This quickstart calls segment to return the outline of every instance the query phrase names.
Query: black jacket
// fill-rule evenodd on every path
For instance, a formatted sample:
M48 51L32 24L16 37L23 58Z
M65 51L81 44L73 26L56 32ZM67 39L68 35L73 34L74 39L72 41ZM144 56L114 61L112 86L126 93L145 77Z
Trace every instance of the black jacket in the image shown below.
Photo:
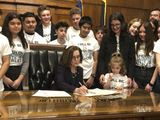
M83 84L83 70L82 68L78 66L77 69L77 75L74 79L72 73L70 69L71 68L68 68L62 65L58 65L56 69L55 80L56 85L58 89L58 90L62 90L64 91L73 93L73 92L76 88L80 87L80 83Z
M116 52L117 47L117 43L115 35L106 35L103 39L102 43L101 44L99 55L98 62L99 60L98 64L97 73L98 77L102 74L104 74L108 72L108 67L107 67L111 58L112 54L115 52ZM120 48L120 53L121 53L124 60L126 66L127 72L128 77L133 78L134 74L133 76L135 61L135 48L134 41L129 34L122 34L124 35L120 35L120 42L119 40Z
M51 39L50 40L52 41L58 38L57 37L55 30L55 26L52 22L51 27ZM43 30L42 23L41 23L38 25L37 26L35 31L43 37Z

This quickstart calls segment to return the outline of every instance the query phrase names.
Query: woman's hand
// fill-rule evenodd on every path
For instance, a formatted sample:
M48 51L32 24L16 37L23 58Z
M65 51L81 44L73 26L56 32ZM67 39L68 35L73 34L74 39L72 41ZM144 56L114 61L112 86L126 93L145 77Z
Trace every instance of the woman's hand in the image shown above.
M90 77L86 82L87 87L90 88L92 86L94 82L94 79L91 75Z
M136 89L138 88L138 84L134 81L136 80L133 80L132 87Z
M108 82L104 82L103 88L108 88L106 89L110 88L111 84L112 76L110 73L107 81Z
M133 83L131 78L128 78L128 87L131 88L133 84Z
M87 87L83 85L80 87L75 89L74 92L75 93L82 94L80 95L85 95L88 91Z
M101 74L100 78L99 79L100 84L103 86L104 86L105 82L105 78L104 74Z

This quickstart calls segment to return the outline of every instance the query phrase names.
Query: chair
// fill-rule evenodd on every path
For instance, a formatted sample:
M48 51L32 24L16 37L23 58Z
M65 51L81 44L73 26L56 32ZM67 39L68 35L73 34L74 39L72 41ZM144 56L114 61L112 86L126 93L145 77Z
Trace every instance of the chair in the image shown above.
M39 89L46 89L47 79L47 74L49 70L48 56L48 51L44 50L43 51L39 51L40 57L40 65L42 73L40 84L41 84L41 88Z
M48 51L48 58L49 68L50 68L47 74L47 81L46 85L47 87L48 85L49 89L56 90L56 87L54 79L55 74L56 66L58 63L58 56L57 51Z
M31 51L30 55L30 59L29 72L29 88L30 90L34 90L39 89L39 84L41 80L40 79L41 74L40 76L41 73L40 66L39 62L40 63L39 51Z

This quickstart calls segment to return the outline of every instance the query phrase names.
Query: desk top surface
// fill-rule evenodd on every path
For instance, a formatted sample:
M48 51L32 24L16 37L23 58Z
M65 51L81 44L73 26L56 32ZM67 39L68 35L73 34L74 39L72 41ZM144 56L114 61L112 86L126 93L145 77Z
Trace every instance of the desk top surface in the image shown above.
M0 118L13 119L11 118L24 119L54 119L60 119L58 120L67 119L86 119L97 118L95 119L102 118L116 118L120 116L126 117L145 116L158 116L159 113L160 115L160 95L158 94L152 93L148 93L143 90L138 89L134 90L129 90L122 94L113 95L105 96L87 97L83 96L74 96L67 98L49 98L35 97L31 96L36 92L34 91L27 91L19 92L21 91L13 92L2 92L0 96L1 96L0 103Z

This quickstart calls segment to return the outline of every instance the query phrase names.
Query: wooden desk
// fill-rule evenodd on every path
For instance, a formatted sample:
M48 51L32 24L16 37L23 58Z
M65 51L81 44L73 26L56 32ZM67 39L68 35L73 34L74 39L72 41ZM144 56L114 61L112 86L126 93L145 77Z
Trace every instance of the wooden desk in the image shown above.
M4 118L5 116L5 119L26 119L35 120L39 119L44 120L48 120L50 119L57 120L109 120L159 120L160 118L160 104L159 102L159 107L157 103L158 99L160 102L160 95L152 93L152 94L146 92L138 89L134 91L134 92L130 90L128 92L128 96L123 96L124 99L121 99L117 98L113 99L113 96L86 97L84 97L74 96L70 98L48 98L32 97L33 92L35 91L13 92L3 92L2 95L0 103L0 109L1 115L0 119ZM126 99L124 98L127 97Z

